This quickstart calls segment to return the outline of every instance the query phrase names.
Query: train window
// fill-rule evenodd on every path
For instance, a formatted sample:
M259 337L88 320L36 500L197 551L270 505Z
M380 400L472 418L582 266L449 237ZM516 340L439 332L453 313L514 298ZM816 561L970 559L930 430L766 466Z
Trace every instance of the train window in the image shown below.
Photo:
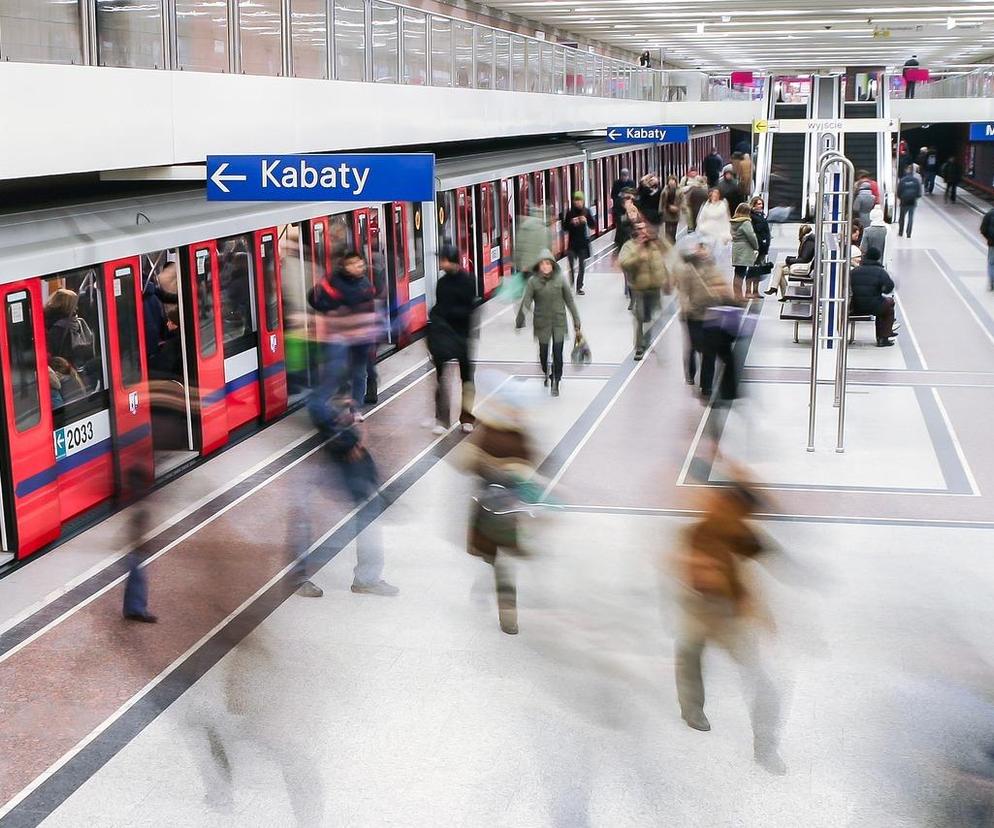
M99 274L97 268L90 267L51 276L43 280L42 289L45 300L44 317L48 366L55 375L50 377L52 390L53 410L58 410L71 403L97 395L108 386L102 352L103 332Z
M446 191L438 194L439 244L456 243L456 204L454 191Z
M9 373L12 391L12 405L16 429L22 432L40 423L40 402L36 351L33 324L31 299L28 291L19 291L6 296L6 331L10 353Z
M113 278L113 292L117 316L118 344L120 356L122 382L125 388L130 387L141 381L142 375L141 356L139 346L138 317L135 293L135 275L132 267L122 267L115 270Z
M242 235L218 240L218 263L223 339L225 354L242 352L242 339L251 338L256 329L254 307L253 263L250 252L252 248L248 236Z
M216 352L216 334L214 314L214 304L213 283L214 277L213 266L209 250L202 249L195 252L197 287L197 297L200 346L200 355L205 358L213 356Z
M403 9L403 84L426 85L427 79L426 33L427 29L426 14L408 9Z
M330 216L329 221L329 235L330 239L332 268L336 266L343 252L349 249L354 249L356 245L351 213L343 213Z
M263 279L265 306L266 332L276 332L279 322L279 312L276 270L276 252L273 234L266 234L261 237L260 250L260 255L263 271Z
M313 277L316 282L325 276L326 264L326 248L325 229L323 223L317 222L312 225L312 261L311 263L315 270Z
M408 279L412 282L424 278L425 274L422 205L415 202L407 212L407 235L408 259L410 271Z
M476 87L482 89L491 89L493 80L493 54L494 30L483 27L477 27L475 48L476 62Z
M144 0L104 0L96 5L97 44L99 51L99 65L106 66L144 68L163 68L162 45L162 19L161 8L155 8Z
M533 92L541 91L540 52L540 44L536 41L530 39L526 41L526 91Z

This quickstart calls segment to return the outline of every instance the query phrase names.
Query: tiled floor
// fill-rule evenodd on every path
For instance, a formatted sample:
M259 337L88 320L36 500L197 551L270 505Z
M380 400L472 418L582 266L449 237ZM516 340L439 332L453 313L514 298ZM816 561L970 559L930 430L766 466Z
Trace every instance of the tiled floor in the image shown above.
M948 224L972 227L973 217L957 206L948 221L926 203L913 239L890 242L906 327L898 349L853 348L846 454L835 454L831 386L822 388L817 453L806 453L807 389L802 370L810 353L767 301L745 359L751 379L729 415L701 406L682 381L682 326L666 311L654 351L640 364L630 361L631 327L618 279L606 259L594 265L580 309L596 364L567 374L560 399L549 399L536 376L533 340L495 305L479 346L481 397L504 381L521 384L556 503L528 529L532 557L518 564L522 634L512 639L498 630L490 570L463 551L470 485L449 461L457 435L434 440L417 425L430 408L431 379L418 379L416 350L397 358L403 391L369 420L393 502L374 522L387 551L386 576L402 593L389 600L348 593L354 556L345 516L318 455L307 456L160 556L151 568L153 604L164 620L153 628L122 628L114 588L0 660L4 715L6 815L0 825L90 825L913 826L968 825L954 807L989 801L987 752L994 743L991 530L994 526L994 463L984 411L994 410L994 299L975 288L984 255ZM763 650L782 697L785 778L769 776L752 761L750 728L739 672L721 652L706 660L710 733L691 732L679 719L673 680L673 592L668 563L703 485L720 481L729 458L747 462L772 490L759 526L783 555L752 573L776 620ZM322 568L314 576L326 596L313 600L279 594L280 546L302 509ZM230 458L234 474L307 436L306 422L295 420L259 438L254 454ZM56 561L34 578L59 591ZM98 565L105 557L85 558L86 534L67 555ZM107 526L98 528L88 546L106 549Z

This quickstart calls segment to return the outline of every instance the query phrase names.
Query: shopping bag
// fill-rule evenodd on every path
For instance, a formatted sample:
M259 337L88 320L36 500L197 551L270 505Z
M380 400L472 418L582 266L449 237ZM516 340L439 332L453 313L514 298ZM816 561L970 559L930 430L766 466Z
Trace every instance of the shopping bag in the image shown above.
M571 354L571 362L575 365L591 364L592 359L591 349L582 333L577 332L575 336L574 345Z

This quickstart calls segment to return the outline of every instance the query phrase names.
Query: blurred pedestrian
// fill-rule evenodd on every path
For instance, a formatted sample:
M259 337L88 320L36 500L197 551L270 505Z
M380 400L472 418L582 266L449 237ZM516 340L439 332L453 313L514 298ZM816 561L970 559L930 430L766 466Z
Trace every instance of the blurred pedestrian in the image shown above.
M751 267L756 264L759 246L759 242L753 226L750 206L744 203L739 205L731 221L732 233L732 263L734 270L733 284L735 296L739 298L753 298L751 287L754 281L758 285L758 280L750 279L748 289L745 288L746 277Z
M913 56L905 62L901 73L905 83L905 98L909 99L913 99L915 95L916 80L914 80L917 70L920 65L916 55L911 55Z
M127 556L128 575L126 580L123 601L123 617L127 620L154 624L159 618L148 609L148 578L140 549L150 526L150 516L145 498L150 484L144 470L133 468L126 471L123 498L129 502L127 518L127 532L130 549Z
M678 179L674 174L667 177L667 183L662 193L661 200L663 223L667 240L671 243L675 242L680 216L682 203Z
M621 193L622 212L615 218L615 233L613 243L615 259L624 245L631 237L634 231L634 223L633 218L637 213L633 206L635 190L627 189Z
M723 170L721 179L718 185L718 188L721 196L725 201L728 207L729 215L734 216L736 210L740 204L744 203L745 199L739 182L736 178L733 166L729 163Z
M712 146L710 151L703 161L703 170L706 177L706 181L708 188L716 187L724 165L724 161L722 157L718 152L716 146Z
M857 180L855 194L852 207L853 217L861 221L865 228L870 222L869 214L877 202L872 190L871 181L867 178Z
M567 255L570 272L570 284L575 286L577 295L584 295L583 286L586 260L590 255L590 236L596 229L596 222L590 210L586 207L584 194L581 190L573 193L572 205L565 213L561 223L562 229L567 235Z
M525 204L523 213L517 217L514 239L514 266L517 271L526 275L530 275L530 268L538 259L539 254L544 250L551 249L553 245L549 229L542 218L542 209L535 204Z
M463 443L457 456L460 466L478 477L479 486L474 500L466 551L493 566L500 628L506 635L518 634L517 592L513 558L526 555L520 539L519 524L521 516L529 511L528 502L535 499L528 486L534 472L534 455L526 431L523 408L510 390L502 390L483 406L480 415L480 426L470 439Z
M980 232L987 245L987 273L989 286L989 290L994 291L994 206L985 213L980 226Z
M567 309L572 318L575 332L579 333L581 328L580 319L575 301L561 274L560 267L549 250L542 252L534 265L517 313L516 329L525 327L525 312L534 306L533 329L535 337L539 344L539 359L546 387L551 383L551 396L559 396L563 369L563 352L567 329ZM551 344L552 355L551 374L549 362Z
M448 430L451 418L449 389L446 377L446 364L452 360L458 363L462 389L459 421L464 432L472 432L474 420L472 412L475 395L470 348L470 340L475 327L475 315L477 304L475 278L460 267L460 251L454 245L444 244L438 252L439 266L443 272L436 285L435 302L429 314L427 338L427 347L436 371L435 417L434 434L441 435Z
M925 162L924 166L925 174L925 192L930 195L933 195L935 182L939 169L937 148L934 147L930 149L926 148L923 150L925 154Z
M882 206L876 205L870 213L870 226L863 230L862 237L858 243L854 241L854 245L857 245L864 255L871 246L875 248L881 252L881 260L885 259L887 235L887 226L884 220L884 212Z
M722 197L718 188L714 187L709 190L707 200L698 213L696 231L699 235L711 239L714 243L723 248L731 243L731 228L730 221L731 217L727 203Z
M619 177L613 182L611 191L612 212L616 226L619 219L625 214L625 204L623 194L630 190L634 192L637 186L635 182L632 178L630 172L627 168L622 168L619 173Z
M956 156L951 156L942 167L941 174L945 183L944 202L951 203L956 203L957 190L962 178L962 166Z
M643 176L637 189L636 206L644 219L654 226L658 226L662 221L660 198L661 192L661 184L658 176L651 172Z
M624 245L619 256L619 264L624 274L632 297L631 306L634 330L634 360L641 360L650 344L648 332L646 326L651 324L660 308L660 291L665 290L668 294L671 289L668 258L670 251L669 241L659 238L657 227L643 220L637 228L636 235Z
M781 776L787 770L778 750L779 738L780 703L777 689L762 665L756 626L758 621L773 629L773 623L755 590L748 587L744 569L747 561L755 559L764 552L763 544L747 522L759 503L755 490L741 482L733 482L728 485L706 489L703 516L684 532L676 560L676 575L681 587L678 602L681 618L676 646L676 680L682 719L693 729L707 732L711 726L704 712L705 694L701 661L705 647L710 643L721 645L737 663L751 690L751 714L756 762L770 772Z
M708 199L708 190L704 178L696 174L689 178L683 190L683 203L686 223L687 233L694 233L697 228L697 219L701 209Z

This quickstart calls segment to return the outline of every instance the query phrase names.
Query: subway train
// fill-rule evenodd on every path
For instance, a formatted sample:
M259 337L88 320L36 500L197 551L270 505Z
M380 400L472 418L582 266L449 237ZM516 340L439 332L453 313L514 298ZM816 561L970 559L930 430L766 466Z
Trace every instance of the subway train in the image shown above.
M488 297L511 269L515 217L526 203L547 219L561 254L564 250L558 220L575 190L585 190L600 234L611 229L610 187L622 166L637 176L649 170L681 173L716 145L727 155L728 130L695 129L690 145L611 145L602 139L571 139L524 148L438 159L435 203L207 203L202 187L0 215L0 456L0 566L10 566L57 541L67 530L98 518L125 494L134 469L152 480L179 473L243 433L282 416L304 392L314 373L308 345L316 322L304 299L310 286L332 267L333 253L345 245L361 251L380 280L391 321L381 354L405 345L425 327L438 269L434 252L442 239L457 243L465 270L476 275L479 295Z

